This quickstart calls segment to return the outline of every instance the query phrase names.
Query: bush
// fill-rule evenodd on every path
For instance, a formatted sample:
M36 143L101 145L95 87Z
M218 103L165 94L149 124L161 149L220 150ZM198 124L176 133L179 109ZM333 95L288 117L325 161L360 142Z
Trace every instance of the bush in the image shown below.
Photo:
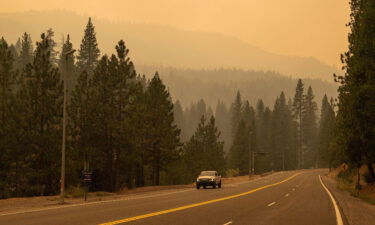
M372 181L370 174L367 170L363 175L364 179L364 181L368 184L370 184Z
M349 183L352 183L353 181L352 179L353 171L349 169L341 171L340 171L337 176L339 178Z
M235 169L228 169L226 172L226 176L229 177L234 177L239 176L239 169L237 168Z
M84 196L85 188L79 185L77 186L72 186L67 189L65 193L66 198L67 197L70 197L75 198L82 197Z

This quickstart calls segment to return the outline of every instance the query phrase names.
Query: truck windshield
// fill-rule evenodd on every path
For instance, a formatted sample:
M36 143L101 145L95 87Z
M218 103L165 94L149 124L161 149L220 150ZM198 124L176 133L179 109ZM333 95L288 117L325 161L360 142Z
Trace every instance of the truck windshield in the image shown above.
M202 171L200 175L201 176L215 176L215 172L213 171Z

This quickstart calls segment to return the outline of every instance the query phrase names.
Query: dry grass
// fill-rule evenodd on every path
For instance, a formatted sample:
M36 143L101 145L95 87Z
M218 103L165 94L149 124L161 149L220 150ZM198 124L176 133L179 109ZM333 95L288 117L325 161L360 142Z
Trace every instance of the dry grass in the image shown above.
M358 178L358 176L356 172L350 172L348 167L345 163L339 167L332 170L330 172L327 176L335 178L337 181L337 186L340 190L344 190L349 192L351 195L359 198L371 204L375 204L375 184L368 184L365 182L364 175L367 171L367 167L363 166L360 169L360 182L361 188L359 191L355 189L356 182Z

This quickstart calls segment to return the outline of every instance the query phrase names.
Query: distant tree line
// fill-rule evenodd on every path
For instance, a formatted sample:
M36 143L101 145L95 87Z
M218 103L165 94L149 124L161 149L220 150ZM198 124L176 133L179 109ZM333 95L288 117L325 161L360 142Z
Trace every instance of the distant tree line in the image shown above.
M283 91L276 99L272 110L259 99L254 108L247 100L243 100L240 91L236 95L233 103L228 107L222 102L218 101L214 114L212 109L206 106L204 100L200 100L183 110L179 101L175 101L175 116L177 125L181 128L181 140L189 142L189 138L194 134L200 117L208 118L214 115L216 119L216 124L220 132L219 140L223 142L227 169L237 170L239 175L248 174L249 170L251 154L255 152L255 172L259 173L274 170L287 170L328 166L330 158L328 150L333 139L333 135L335 116L333 100L328 101L328 96L323 97L320 116L318 116L318 108L314 98L314 93L310 86L305 93L303 81L299 80L297 84L295 95L293 99L287 99Z
M29 34L25 33L14 45L9 45L3 37L0 42L0 198L20 196L50 195L58 193L60 181L63 103L63 78L67 81L68 93L67 122L66 187L82 186L82 170L93 171L93 180L89 190L95 191L100 190L114 192L122 189L150 185L191 183L201 170L217 170L224 175L228 171L238 171L234 175L244 175L249 171L249 152L265 152L264 156L257 157L255 161L256 172L310 168L332 161L331 141L335 115L332 102L326 96L323 100L320 124L318 124L317 108L311 86L305 93L302 81L298 82L294 99L289 99L282 93L276 98L273 110L265 106L261 99L254 107L238 93L230 107L219 101L214 111L202 100L184 109L178 101L173 104L171 95L157 73L150 79L137 73L134 65L128 56L129 50L121 39L115 47L116 53L111 55L101 55L96 38L95 28L89 18L81 44L76 55L66 54L74 50L69 35L63 42L61 50L57 52L53 29L47 30L34 45Z

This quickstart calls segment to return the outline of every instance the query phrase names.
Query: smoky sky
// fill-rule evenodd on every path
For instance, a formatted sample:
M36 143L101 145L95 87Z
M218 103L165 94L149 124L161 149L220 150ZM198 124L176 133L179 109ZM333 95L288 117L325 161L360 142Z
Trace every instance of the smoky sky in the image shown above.
M37 10L59 9L73 11L85 15L113 20L128 21L138 23L152 23L172 26L184 29L221 33L227 35L234 36L270 52L279 54L309 57L315 57L328 64L340 67L339 54L344 52L347 47L347 37L348 29L345 25L349 20L349 2L340 0L207 0L78 0L66 0L62 1L52 0L22 0L8 1L2 0L1 13Z

